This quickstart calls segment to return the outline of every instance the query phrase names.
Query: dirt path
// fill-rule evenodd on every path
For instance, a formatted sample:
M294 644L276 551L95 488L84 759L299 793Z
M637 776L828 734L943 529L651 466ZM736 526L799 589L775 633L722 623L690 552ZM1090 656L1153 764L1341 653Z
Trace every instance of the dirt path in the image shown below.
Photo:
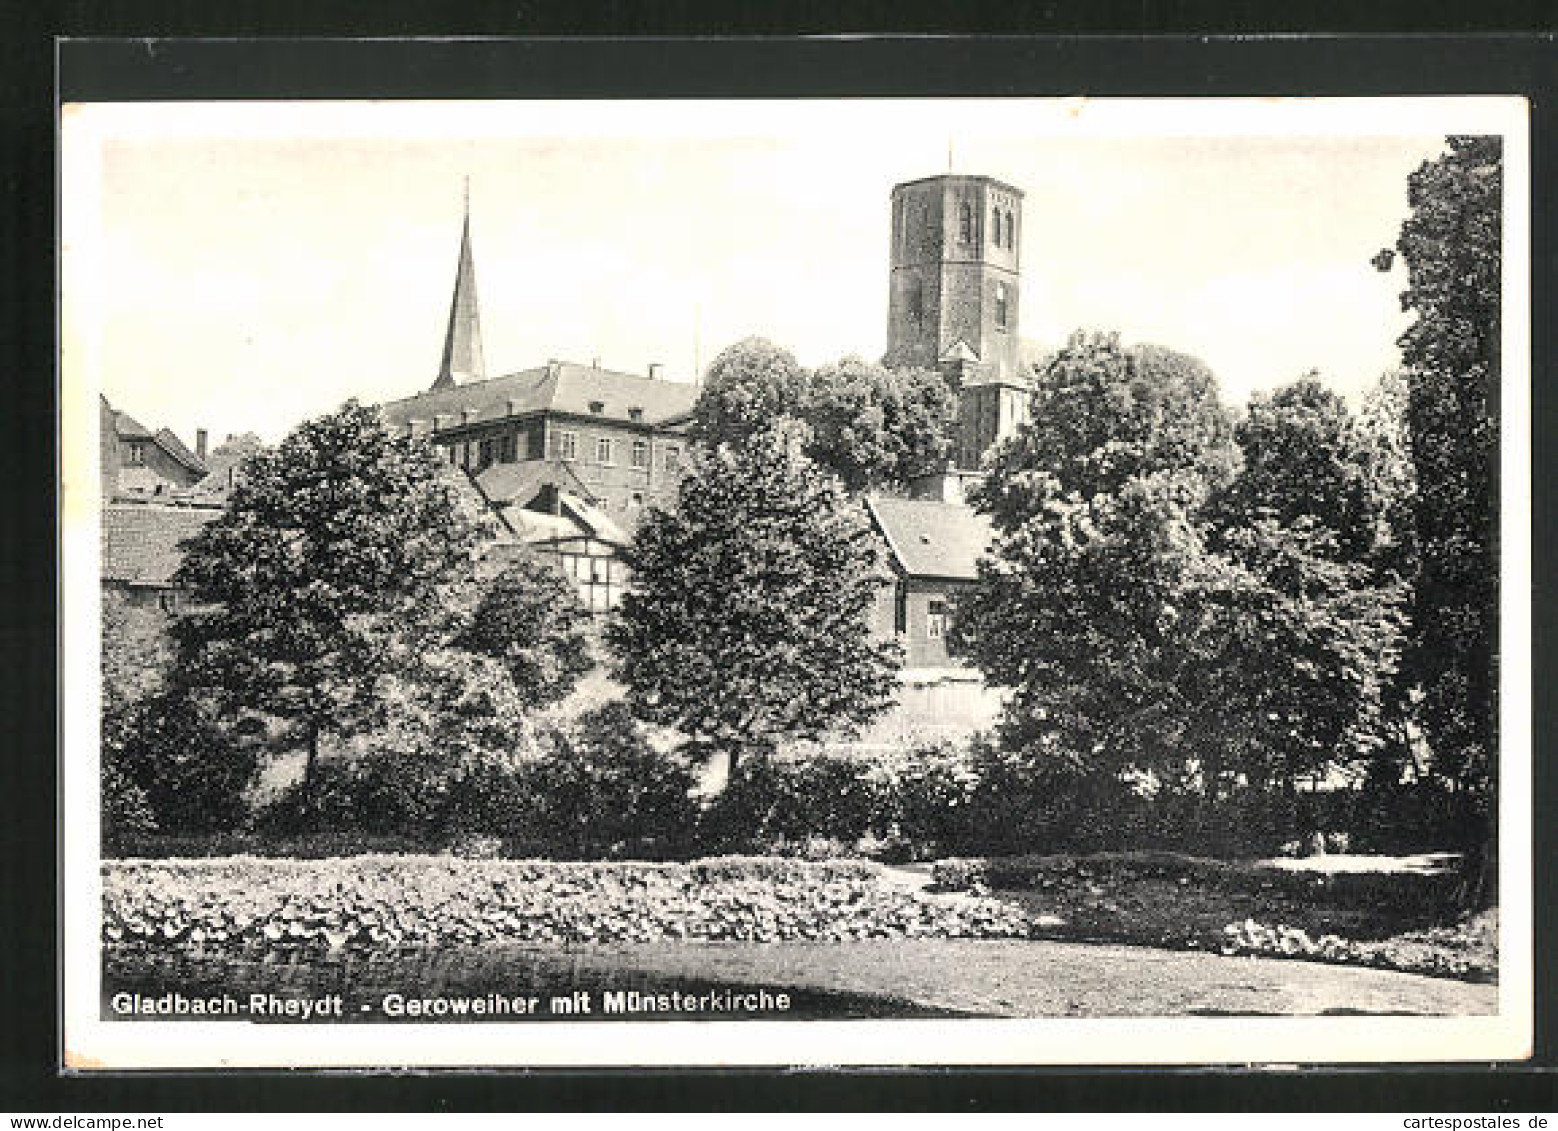
M584 965L755 985L797 986L906 1000L930 1007L980 1014L1015 1017L1376 1014L1490 1014L1497 1011L1497 987L1386 971L1263 958L1238 958L1137 947L1042 941L984 940L898 940L839 944L717 944L589 949L572 952L571 958Z

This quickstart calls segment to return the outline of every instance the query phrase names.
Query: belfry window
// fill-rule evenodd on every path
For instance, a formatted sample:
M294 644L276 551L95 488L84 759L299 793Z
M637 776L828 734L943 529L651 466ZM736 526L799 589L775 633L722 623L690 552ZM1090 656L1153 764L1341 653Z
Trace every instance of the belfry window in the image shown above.
M997 282L995 289L995 323L997 327L1004 328L1008 327L1009 307L1009 301L1007 288L1005 282Z
M1014 246L1014 229L1015 227L1013 213L1008 210L1005 215L1004 233L1005 239L1005 247L1011 250Z
M967 244L972 242L973 236L973 214L971 205L965 201L959 205L960 229L960 242Z
M998 209L992 209L993 244L998 247L1002 246L1002 212Z

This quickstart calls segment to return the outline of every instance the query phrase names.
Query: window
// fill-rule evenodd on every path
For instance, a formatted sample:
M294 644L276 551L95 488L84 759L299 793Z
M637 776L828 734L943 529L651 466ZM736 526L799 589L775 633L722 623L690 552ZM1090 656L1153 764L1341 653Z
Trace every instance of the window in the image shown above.
M997 282L995 292L995 323L997 327L1004 328L1008 326L1009 304L1007 286L1002 282Z
M993 244L998 247L1002 246L1002 213L998 208L992 210L993 232Z
M139 442L134 442L128 445L128 463L133 466L145 466L145 447L143 443Z
M484 469L496 461L497 440L493 438L487 438L480 441L479 450L479 469Z
M1005 247L1011 250L1014 246L1014 234L1015 226L1013 212L1007 211L1005 215L1005 224L1004 228L1005 240Z
M471 469L473 458L473 453L474 443L467 441L461 445L461 466L467 470Z
M604 402L597 400L589 403L590 413L598 415L604 413Z
M907 301L908 316L916 326L922 324L924 316L923 280L916 278L910 281L909 285Z
M632 444L631 453L631 464L632 468L644 469L648 467L649 457L649 446L647 441L640 439L635 439Z
M517 461L517 434L510 432L501 437L500 452L499 459L505 463L512 463Z
M907 585L901 581L895 584L894 605L894 632L901 635L907 632L908 618L908 592Z
M173 590L161 590L158 596L159 607L163 612L172 613L177 611L179 607L179 594Z
M973 215L971 205L966 202L959 205L960 229L960 242L966 244L972 242L973 236Z
M932 600L928 602L927 620L926 625L928 639L940 639L945 636L946 624L946 602L942 600Z
M569 430L559 432L558 454L561 459L571 461L578 459L578 436L576 432Z
M613 440L608 437L598 437L596 443L596 458L598 463L609 466L614 463Z
M674 471L678 470L680 461L680 454L679 447L675 445L668 445L664 450L664 467L666 471Z

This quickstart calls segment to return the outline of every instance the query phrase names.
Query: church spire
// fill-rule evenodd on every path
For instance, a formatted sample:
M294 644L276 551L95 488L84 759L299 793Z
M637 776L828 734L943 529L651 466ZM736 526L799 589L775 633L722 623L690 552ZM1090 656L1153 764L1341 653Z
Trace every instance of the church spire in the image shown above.
M478 381L485 378L475 274L470 234L469 180L465 182L463 226L457 270L440 370L432 388L436 389L452 387L463 381Z

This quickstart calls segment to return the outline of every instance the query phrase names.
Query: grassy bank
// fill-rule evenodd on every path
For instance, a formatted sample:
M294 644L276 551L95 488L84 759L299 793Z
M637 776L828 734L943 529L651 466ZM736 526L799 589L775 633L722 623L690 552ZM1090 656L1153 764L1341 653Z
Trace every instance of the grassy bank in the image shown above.
M1409 860L1337 856L1302 863L1220 861L1171 853L1143 853L944 860L932 870L933 887L942 890L992 894L1021 905L1043 937L1121 942L1240 955L1262 955L1377 967L1474 980L1493 980L1497 970L1497 910L1468 918L1459 902L1461 876L1452 857L1421 857Z

